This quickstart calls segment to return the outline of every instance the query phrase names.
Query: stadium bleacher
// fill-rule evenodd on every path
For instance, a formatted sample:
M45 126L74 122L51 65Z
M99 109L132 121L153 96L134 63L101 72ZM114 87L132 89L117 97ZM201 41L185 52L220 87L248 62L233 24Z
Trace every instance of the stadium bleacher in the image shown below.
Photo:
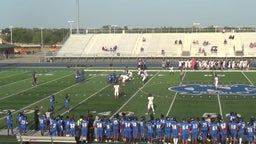
M64 58L68 57L75 58L88 58L86 59L101 57L110 58L125 57L154 57L158 58L169 57L184 57L182 56L191 57L238 57L242 56L247 57L255 56L256 47L252 46L252 44L256 43L255 41L256 33L236 33L230 32L224 33L220 32L218 33L135 33L137 34L129 33L101 34L71 35L57 54L55 58Z

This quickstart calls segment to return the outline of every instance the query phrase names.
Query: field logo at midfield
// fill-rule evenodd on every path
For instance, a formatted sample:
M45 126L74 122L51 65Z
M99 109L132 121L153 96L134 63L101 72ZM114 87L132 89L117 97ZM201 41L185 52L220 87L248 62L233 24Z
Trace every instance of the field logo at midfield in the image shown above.
M193 84L189 84L187 85L183 85L179 86L169 87L168 90L176 92L183 94L193 95L210 94L219 94L236 95L255 95L256 93L256 86L252 85L243 84L227 85L220 85L218 90L215 90L213 85L205 85Z

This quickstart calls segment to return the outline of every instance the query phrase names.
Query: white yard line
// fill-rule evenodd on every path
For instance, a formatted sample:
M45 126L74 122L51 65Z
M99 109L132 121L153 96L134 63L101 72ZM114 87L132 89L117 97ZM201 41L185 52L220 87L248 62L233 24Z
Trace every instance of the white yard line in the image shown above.
M61 90L50 95L46 97L31 104L27 106L15 111L16 112L11 113L14 114L20 112L20 111L30 107L46 99L48 99L53 95L57 95L57 94L62 92L79 84L80 83L75 83L77 84L72 85ZM1 117L0 120L1 120L5 119L5 115L4 117ZM95 78L93 77L97 77L95 76L90 78L90 79Z
M173 106L175 100L178 93L179 92L176 92L173 98L170 106L167 112L166 116L169 115L170 112ZM181 83L180 81L179 86L181 85L185 77L186 73L186 71L184 75L182 78Z
M3 87L7 86L18 83L24 81L28 80L29 79L33 80L31 79L33 78L27 78L22 80L21 80L10 83L3 85L0 86L0 88Z
M240 72L243 74L243 75L248 81L251 85L254 85L252 81L245 75L243 71Z
M17 73L17 74L10 75L3 77L0 78L0 80L3 79L11 77L18 75L22 74L21 73ZM25 73L27 72L22 72Z
M137 95L137 93L141 91L151 80L159 74L159 70L155 75L146 82L143 86L139 88L140 89L136 91L123 105L109 118L111 119L122 109Z
M223 118L222 105L221 107L220 97L218 93L217 95L218 101L220 113L220 114Z
M47 84L60 79L67 77L71 75L73 74L71 74L69 75L67 75L63 77L49 81L45 83L37 85L38 86L34 86L32 87L31 85L31 87L18 92L12 94L8 96L0 98L0 101L5 99L16 95L23 92L30 90L43 85Z
M108 85L107 85L96 92L85 99L81 101L77 104L74 106L70 108L70 111L80 105L94 96L103 90L112 85L110 84ZM67 113L67 111L66 111L61 114L62 115L63 115Z

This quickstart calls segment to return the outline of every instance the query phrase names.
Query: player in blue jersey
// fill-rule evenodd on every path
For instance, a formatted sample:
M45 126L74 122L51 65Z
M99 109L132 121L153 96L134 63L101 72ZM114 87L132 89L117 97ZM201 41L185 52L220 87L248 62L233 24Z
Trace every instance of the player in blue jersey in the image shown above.
M146 117L142 116L140 121L139 122L139 133L140 141L145 142L145 137L146 127L145 129L146 123L145 118Z
M13 125L12 114L10 110L8 110L6 117L5 116L7 127L7 134L10 135L10 131L12 136L14 134L13 129Z
M56 136L57 134L57 123L55 119L56 118L51 118L50 123L50 135L52 136Z
M21 118L19 125L20 123L20 135L25 135L27 129L28 121L26 116L23 116L22 119Z
M97 130L97 141L99 142L103 142L103 128L104 122L102 118L98 118L100 119L95 123L95 126Z
M197 141L199 133L199 123L197 119L192 118L190 123L191 125L191 138L192 144L197 144Z
M208 123L205 119L204 116L201 121L199 123L199 129L202 139L202 143L205 144L207 143L208 129Z
M59 136L63 136L63 130L64 132L63 125L63 116L58 115L56 119L57 128L56 126L57 130L57 135Z
M131 122L129 117L127 118L125 118L123 123L124 125L124 126L123 141L126 142L128 142L128 144L131 140Z
M219 117L217 125L218 125L219 133L219 142L224 144L225 142L226 144L227 136L227 126L226 122L221 119L221 117Z
M113 131L113 138L114 142L117 142L119 139L119 128L120 122L119 124L118 114L116 114L112 120L111 123L112 123Z
M77 130L75 130L76 124L75 119L76 118L72 117L69 124L71 125L69 125L70 135L73 137L75 137L76 133L75 131Z
M244 136L245 128L245 121L244 123L243 118L239 117L241 118L238 118L238 138L239 144L240 144L244 143L244 139L245 135Z
M213 144L217 143L217 138L218 130L218 126L215 119L213 118L211 118L211 123L209 125L209 132L211 140Z
M63 135L69 136L70 134L70 121L69 116L65 116L67 117L64 119L64 128L65 134Z
M249 122L248 126L246 128L247 136L248 144L253 144L254 142L255 126L254 128L253 122Z
M179 125L181 124L178 123L176 118L173 118L173 120L171 126L171 132L172 130L171 136L173 140L173 142L174 144L178 144L179 134Z
M230 142L232 143L236 143L237 139L237 133L238 129L237 118L233 119L233 121L229 123L230 138Z
M64 101L64 106L66 110L67 113L69 113L70 107L70 99L68 94L66 94Z
M162 122L161 124L160 119L157 118L155 124L154 122L155 128L156 138L158 141L159 143L162 137Z
M42 136L43 136L46 130L47 119L46 118L45 114L44 114L40 116L39 119L39 128Z
M138 117L134 117L132 121L131 120L132 131L132 135L133 141L132 139L133 143L137 143L138 139L139 131L139 122L137 118Z
M79 127L81 131L81 140L83 141L87 141L88 140L87 136L88 132L88 126L89 122L86 117L87 116L83 116L83 118L81 122L80 121L80 126Z
M111 141L111 137L112 135L111 136L112 132L112 125L110 119L107 119L104 124L105 138L105 142L113 142Z
M50 108L52 112L54 111L54 107L55 97L56 96L52 95L49 100L50 104Z
M183 119L181 123L180 124L181 134L182 144L187 144L188 143L188 139L190 131L190 125L187 121L186 119Z
M147 139L148 143L151 143L154 137L154 129L155 127L152 120L149 120L146 125L147 131Z
M172 122L171 118L167 116L164 124L165 139L166 144L167 143L171 143L171 130Z

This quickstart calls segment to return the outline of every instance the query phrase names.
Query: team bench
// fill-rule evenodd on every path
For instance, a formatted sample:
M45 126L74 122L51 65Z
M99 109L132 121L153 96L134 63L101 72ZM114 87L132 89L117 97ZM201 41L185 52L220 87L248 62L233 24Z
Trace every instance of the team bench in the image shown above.
M75 143L77 142L75 138L76 137L67 137L61 136L63 137L57 136L52 136L54 137L46 136L24 136L16 135L16 138L18 142L44 142L49 143L47 142L52 143L50 142L57 143Z

